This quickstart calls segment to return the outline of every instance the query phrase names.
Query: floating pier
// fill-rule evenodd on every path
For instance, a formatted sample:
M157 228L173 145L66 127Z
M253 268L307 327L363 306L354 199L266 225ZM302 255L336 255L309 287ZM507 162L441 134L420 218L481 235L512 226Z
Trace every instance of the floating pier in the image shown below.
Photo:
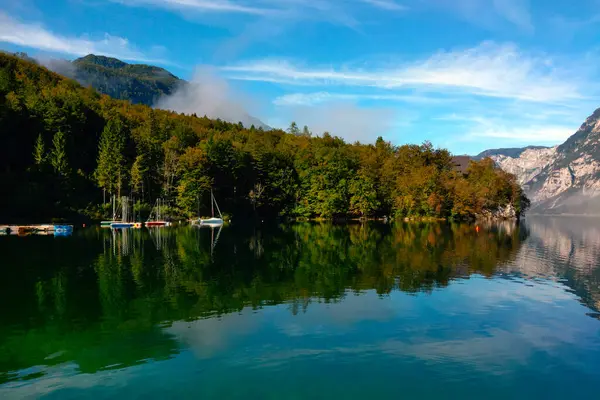
M70 235L73 230L73 225L43 224L38 225L0 225L0 234L11 235L27 235L31 234L50 235L54 234L55 236L62 235Z

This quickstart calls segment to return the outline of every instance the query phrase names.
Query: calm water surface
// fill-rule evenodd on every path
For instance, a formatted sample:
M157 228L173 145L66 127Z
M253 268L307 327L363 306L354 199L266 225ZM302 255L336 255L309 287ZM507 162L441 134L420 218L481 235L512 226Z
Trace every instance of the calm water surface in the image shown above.
M286 399L355 398L566 398L597 399L600 368L600 219L531 219L519 226L505 224L483 227L477 232L472 226L435 224L385 225L332 225L304 224L258 229L230 226L217 231L183 228L114 232L97 229L78 230L72 237L0 237L0 398L227 398Z

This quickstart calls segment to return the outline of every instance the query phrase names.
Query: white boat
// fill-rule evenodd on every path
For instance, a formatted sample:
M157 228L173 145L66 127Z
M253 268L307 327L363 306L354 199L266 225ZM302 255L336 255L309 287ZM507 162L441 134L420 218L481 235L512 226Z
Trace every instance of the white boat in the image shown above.
M213 193L211 189L211 209L212 217L207 219L199 219L197 223L201 226L218 227L224 224L221 213ZM219 217L215 217L214 208L216 207Z
M207 219L200 219L198 223L202 226L206 226L215 227L222 226L224 223L223 219L219 218L211 218Z

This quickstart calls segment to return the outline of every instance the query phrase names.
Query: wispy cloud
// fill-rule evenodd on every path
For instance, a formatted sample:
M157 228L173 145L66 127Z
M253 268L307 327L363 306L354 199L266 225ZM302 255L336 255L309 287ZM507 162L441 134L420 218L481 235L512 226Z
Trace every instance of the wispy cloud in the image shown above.
M321 104L339 101L384 101L429 104L443 102L447 100L423 95L409 94L368 94L346 93L334 93L322 91L321 92L303 93L291 93L277 97L273 100L273 104L280 106L316 106Z
M570 125L552 121L533 121L527 118L523 119L519 119L519 115L515 114L512 115L513 122L502 118L486 116L473 116L467 117L454 114L443 118L438 118L440 121L464 123L470 128L459 138L465 141L480 141L483 139L506 140L508 142L516 144L534 144L551 145L563 142L577 130L577 124Z
M413 2L423 5L434 11L442 11L457 17L471 23L485 28L494 29L505 27L507 23L513 25L526 32L532 32L534 28L530 11L528 0L454 0L450 1L446 0L413 0Z
M405 11L407 7L392 0L349 0L345 1L331 0L197 0L109 0L109 1L129 6L148 6L182 12L188 17L191 11L198 16L220 14L244 14L252 16L264 17L276 22L282 19L287 21L294 20L314 20L352 27L359 25L360 6L366 5L373 9L383 11Z
M20 21L0 11L0 42L4 42L51 52L80 56L92 53L115 57L127 60L151 62L162 62L158 59L150 57L137 49L126 39L106 33L103 37L96 39L85 37L69 37L53 33L37 23L29 23Z
M476 47L468 49L440 52L426 59L397 66L365 69L333 68L303 68L286 61L262 60L223 67L224 72L233 79L273 82L289 85L343 86L381 88L389 90L401 90L415 88L436 92L454 91L480 96L516 99L539 102L562 102L583 98L583 83L577 75L556 66L553 60L547 57L523 53L514 44L498 44L491 42L485 42Z
M373 6L377 8L380 8L384 10L393 11L404 11L408 9L406 6L395 2L396 1L388 0L362 0L363 2Z
M266 7L258 7L238 1L216 0L109 0L113 2L133 6L142 6L146 5L177 10L202 12L209 13L235 13L261 15L267 15L276 13L280 10L276 8Z

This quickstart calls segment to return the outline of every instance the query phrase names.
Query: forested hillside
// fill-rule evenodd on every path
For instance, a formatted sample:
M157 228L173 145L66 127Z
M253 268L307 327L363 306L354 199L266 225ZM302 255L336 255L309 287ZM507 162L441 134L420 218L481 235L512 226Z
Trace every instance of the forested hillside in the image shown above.
M166 70L155 66L139 64L128 64L117 59L89 54L72 62L74 68L72 77L86 86L90 85L100 92L119 99L129 100L133 103L152 105L162 96L172 94L178 86L184 82Z
M380 138L372 145L349 144L326 133L317 137L292 125L288 133L278 130L244 129L241 125L169 112L110 98L20 58L0 53L0 180L3 189L0 201L0 221L39 221L52 218L102 218L103 199L111 194L132 196L139 200L138 208L145 209L159 196L170 200L172 216L190 216L208 213L208 192L211 187L223 211L236 216L270 218L277 216L305 217L420 216L465 218L512 203L519 212L527 203L514 177L496 168L490 159L472 163L466 175L454 171L450 155L446 150L434 149L429 143L396 147Z

